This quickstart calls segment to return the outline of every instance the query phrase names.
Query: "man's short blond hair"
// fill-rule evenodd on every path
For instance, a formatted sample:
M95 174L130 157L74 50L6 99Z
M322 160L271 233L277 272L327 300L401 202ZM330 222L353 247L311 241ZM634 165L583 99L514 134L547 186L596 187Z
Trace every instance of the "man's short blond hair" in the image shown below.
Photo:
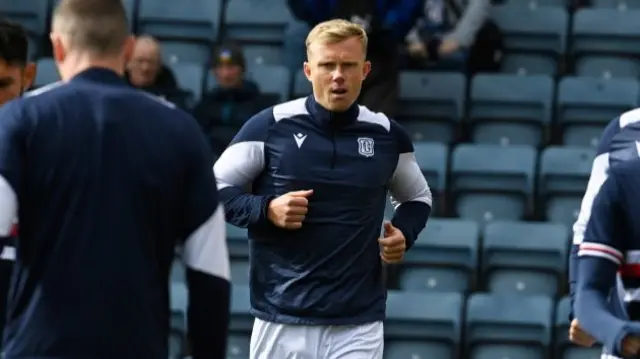
M307 36L305 44L308 52L310 46L314 43L331 44L338 43L353 38L358 38L362 45L365 52L367 51L368 39L365 29L361 26L355 23L341 19L335 19L319 23L313 28Z
M67 38L70 47L76 50L92 52L96 55L111 55L119 53L129 35L127 15L122 0L61 0L55 10L52 19L52 30Z

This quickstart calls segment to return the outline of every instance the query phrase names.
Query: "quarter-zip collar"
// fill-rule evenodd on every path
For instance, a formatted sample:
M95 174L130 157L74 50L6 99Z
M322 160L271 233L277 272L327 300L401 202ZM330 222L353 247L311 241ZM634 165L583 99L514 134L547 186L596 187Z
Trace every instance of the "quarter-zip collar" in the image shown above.
M322 127L339 128L354 122L357 120L359 113L359 108L356 102L344 112L338 112L330 111L325 108L316 101L313 95L310 95L307 99L305 104L307 109L311 116L312 121L317 122Z

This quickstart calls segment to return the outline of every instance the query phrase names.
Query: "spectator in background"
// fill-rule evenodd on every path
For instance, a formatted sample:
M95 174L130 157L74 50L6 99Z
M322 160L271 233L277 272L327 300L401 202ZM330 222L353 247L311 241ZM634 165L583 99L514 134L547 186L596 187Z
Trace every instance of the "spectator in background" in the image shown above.
M214 152L218 154L222 153L237 132L249 118L260 111L277 103L278 97L273 95L261 94L260 90L256 83L246 78L245 58L241 48L237 45L232 43L225 43L214 51L211 70L216 82L214 89L206 93L194 109L194 115L199 122L203 130L208 136Z
M423 8L423 14L406 38L410 67L420 69L436 65L464 70L467 66L467 60L469 56L469 50L476 42L480 31L486 23L492 6L490 0L473 0L469 1L455 0L424 0ZM490 51L487 45L483 45L486 52Z
M167 98L179 91L174 75L170 69L162 64L160 43L151 36L144 35L137 38L132 58L128 64L125 76L128 82L133 86L139 89Z
M405 38L421 14L423 0L360 0L338 1L326 0L322 1L314 0L288 0L289 7L294 16L305 25L298 23L292 24L288 35L293 37L285 40L285 48L286 56L292 61L296 61L299 69L299 61L304 58L304 39L309 28L323 21L335 18L347 19L362 26L367 32L369 39L367 58L372 64L372 69L363 85L359 103L376 112L382 112L391 117L395 117L398 94L399 60L399 47L404 44ZM306 32L303 30L306 24Z

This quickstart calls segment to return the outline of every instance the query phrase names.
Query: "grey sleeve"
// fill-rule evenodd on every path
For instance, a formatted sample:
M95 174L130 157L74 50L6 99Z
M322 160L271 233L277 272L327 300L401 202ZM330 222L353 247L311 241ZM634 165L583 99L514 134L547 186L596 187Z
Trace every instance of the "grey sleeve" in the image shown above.
M459 18L453 30L444 37L445 39L451 39L457 41L461 46L466 47L473 45L476 36L479 30L489 16L492 4L490 0L469 0L465 8L461 18ZM450 0L453 1L460 1L458 0Z

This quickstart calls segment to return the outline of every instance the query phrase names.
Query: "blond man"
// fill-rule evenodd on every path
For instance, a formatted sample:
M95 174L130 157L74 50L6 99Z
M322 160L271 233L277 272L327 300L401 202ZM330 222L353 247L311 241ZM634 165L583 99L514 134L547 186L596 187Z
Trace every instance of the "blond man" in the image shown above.
M416 162L410 137L397 123L381 113L375 113L356 103L363 82L372 67L366 59L367 37L362 27L344 20L333 20L316 25L306 40L308 61L304 63L304 71L313 88L313 95L274 106L249 119L214 166L221 200L225 206L227 221L237 226L248 228L251 249L250 280L252 314L256 317L251 340L250 358L255 359L288 358L339 359L381 359L383 354L383 322L386 306L386 290L382 274L382 263L399 263L424 227L431 211L431 192ZM397 205L392 222L385 223L382 238L380 231L388 191Z

